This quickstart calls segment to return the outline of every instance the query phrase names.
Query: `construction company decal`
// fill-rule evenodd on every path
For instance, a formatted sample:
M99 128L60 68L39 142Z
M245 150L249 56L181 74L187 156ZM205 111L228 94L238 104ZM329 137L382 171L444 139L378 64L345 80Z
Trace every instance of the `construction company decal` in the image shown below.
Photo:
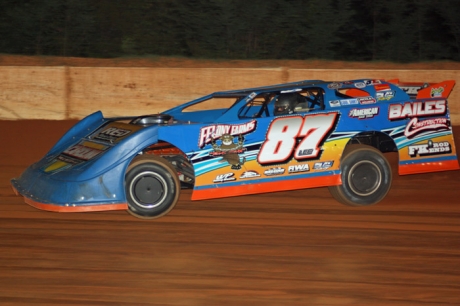
M261 165L268 165L278 163L284 163L293 158L299 161L317 158L321 155L321 148L328 135L335 129L339 117L337 112L330 113L301 116L278 117L272 121L267 131L266 138L262 145L258 155L257 160Z
M428 140L427 144L422 144L412 145L408 147L408 155L412 157L413 158L419 156L425 156L443 154L447 154L452 152L451 144L450 143L446 141L438 142L433 142L432 140Z
M446 115L447 105L446 100L436 100L438 101L414 102L407 102L403 104L391 104L389 107L389 120L395 120L416 117L442 115Z
M360 109L354 108L356 109L351 109L349 113L349 117L354 118L361 119L365 119L372 118L379 114L379 107L374 107L370 108L364 108Z
M407 138L412 138L422 132L435 130L439 131L444 130L449 130L449 124L447 118L440 118L428 119L419 121L418 118L412 118L406 127L404 133Z
M409 118L411 118L405 129L404 135L408 138L412 138L422 132L431 131L449 130L449 120L444 117L419 120L418 117L439 116L445 116L447 109L447 105L446 100L436 100L438 101L415 102L407 102L403 104L391 104L389 108L389 120L399 120Z
M246 149L244 146L244 135L254 131L256 127L256 120L251 121L243 124L221 124L205 126L200 129L199 146L201 148L208 144L211 144L213 150L208 154L213 157L222 156L222 161L226 161L230 165L232 170L239 170L245 162L245 158L240 158L239 154L245 153Z

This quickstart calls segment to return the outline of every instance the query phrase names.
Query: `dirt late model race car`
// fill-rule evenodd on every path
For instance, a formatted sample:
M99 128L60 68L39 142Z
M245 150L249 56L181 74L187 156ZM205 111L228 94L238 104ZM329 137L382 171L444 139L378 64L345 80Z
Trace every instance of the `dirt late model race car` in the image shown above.
M198 200L328 186L333 197L343 204L359 206L374 204L383 199L389 191L392 180L391 167L382 152L398 152L399 160L398 170L400 175L459 169L447 101L455 81L445 81L438 83L401 83L397 80L361 79L341 82L305 81L262 87L216 92L157 114L133 117L104 118L101 112L96 112L83 119L67 132L41 160L27 168L21 176L11 180L14 190L25 197L25 202L39 209L62 212L95 211L123 209L140 218L155 218L166 214L175 206L182 188L192 188L191 200Z

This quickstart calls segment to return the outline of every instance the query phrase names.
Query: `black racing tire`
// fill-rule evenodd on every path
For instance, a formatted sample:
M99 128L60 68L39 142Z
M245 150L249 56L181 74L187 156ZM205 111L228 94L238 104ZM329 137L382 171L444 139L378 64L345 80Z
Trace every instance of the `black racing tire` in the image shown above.
M135 158L128 168L125 177L125 189L128 206L128 212L136 217L146 219L154 219L165 215L173 209L179 198L181 186L176 172L173 166L165 159L152 155L143 155Z
M329 187L330 192L335 199L343 204L353 206L365 206L375 204L381 201L387 194L391 188L392 178L392 173L390 164L381 152L373 147L365 145L349 145L346 149L341 160L341 174L342 184Z

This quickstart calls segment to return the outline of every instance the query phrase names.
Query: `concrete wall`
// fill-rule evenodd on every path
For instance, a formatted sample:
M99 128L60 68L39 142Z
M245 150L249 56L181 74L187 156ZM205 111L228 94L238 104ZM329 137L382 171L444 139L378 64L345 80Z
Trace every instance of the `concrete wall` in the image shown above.
M341 70L319 69L247 68L230 69L226 68L113 68L81 67L0 67L0 74L2 78L0 85L0 119L14 120L19 119L48 119L59 120L73 118L81 118L97 110L102 110L105 116L136 115L156 113L206 94L216 91L267 85L308 79L331 80L342 80L364 78L400 79L404 81L421 82L434 82L452 79L457 80L460 76L460 70ZM460 84L457 84L449 98L452 120L455 125L460 125Z

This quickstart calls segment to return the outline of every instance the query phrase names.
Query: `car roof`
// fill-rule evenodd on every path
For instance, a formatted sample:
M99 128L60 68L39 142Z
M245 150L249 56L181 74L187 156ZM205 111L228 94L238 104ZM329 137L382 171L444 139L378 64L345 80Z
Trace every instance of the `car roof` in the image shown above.
M295 82L279 84L274 85L242 89L225 91L214 92L211 96L217 97L222 96L229 97L233 97L246 96L254 92L260 93L264 92L283 91L312 86L319 85L317 86L326 85L332 82L327 82L320 80L304 80Z

